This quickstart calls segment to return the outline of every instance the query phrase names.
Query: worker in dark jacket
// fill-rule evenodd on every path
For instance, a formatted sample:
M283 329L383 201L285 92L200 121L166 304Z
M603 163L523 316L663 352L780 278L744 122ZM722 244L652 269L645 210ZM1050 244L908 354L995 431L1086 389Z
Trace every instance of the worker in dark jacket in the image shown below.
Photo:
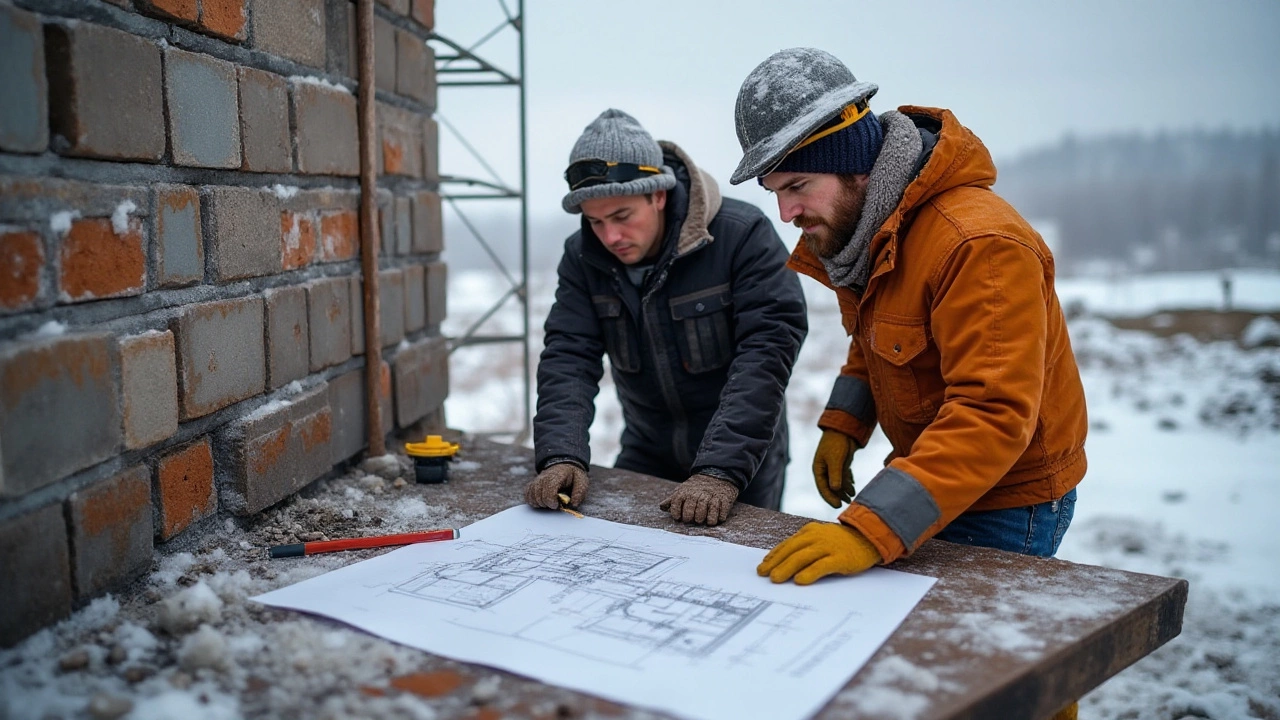
M570 190L561 203L566 212L583 214L582 228L566 240L555 301L545 324L545 345L537 372L538 396L534 433L538 476L526 487L526 500L531 506L557 509L559 493L569 494L573 507L582 504L588 488L588 431L595 413L594 401L607 352L625 420L616 467L682 482L660 506L678 521L715 525L725 521L735 501L778 510L789 456L784 391L807 328L805 304L798 279L784 267L789 255L772 226L757 207L720 196L718 187L676 144L656 142L632 116L610 108L589 125L573 147L566 175Z

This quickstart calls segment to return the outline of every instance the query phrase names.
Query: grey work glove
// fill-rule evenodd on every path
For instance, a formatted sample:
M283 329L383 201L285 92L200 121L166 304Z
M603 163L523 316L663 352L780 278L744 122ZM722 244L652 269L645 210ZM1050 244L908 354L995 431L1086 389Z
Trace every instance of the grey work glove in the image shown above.
M588 487L588 474L575 464L566 462L548 466L533 480L525 488L525 502L534 508L558 509L560 505L558 494L563 491L570 496L570 506L579 507L585 498Z
M705 474L696 474L680 484L676 490L660 504L660 510L669 511L672 518L680 522L703 524L714 526L725 521L740 491L732 482Z

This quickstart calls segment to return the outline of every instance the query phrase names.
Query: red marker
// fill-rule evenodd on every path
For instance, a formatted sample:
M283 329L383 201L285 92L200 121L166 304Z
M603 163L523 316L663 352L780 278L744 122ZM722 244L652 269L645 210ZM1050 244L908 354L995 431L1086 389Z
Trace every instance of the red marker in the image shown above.
M312 542L275 546L269 549L270 558L297 557L327 552L400 545L456 539L460 535L456 528L430 531L398 534L394 535Z

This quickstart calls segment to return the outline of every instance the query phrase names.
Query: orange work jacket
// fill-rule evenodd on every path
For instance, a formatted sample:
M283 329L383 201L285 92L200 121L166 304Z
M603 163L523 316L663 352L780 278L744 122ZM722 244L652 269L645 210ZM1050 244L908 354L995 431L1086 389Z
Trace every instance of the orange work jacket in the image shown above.
M819 427L845 433L864 447L878 422L894 448L885 465L839 517L842 522L859 530L876 546L886 563L909 553L963 512L1025 506L1058 499L1081 482L1086 470L1084 447L1087 425L1084 394L1055 287L1054 259L1039 234L1008 204L991 190L997 173L988 151L978 138L947 110L909 106L900 108L905 115L926 117L941 125L933 153L870 243L871 275L862 296L845 287L836 287L845 332L852 337L847 358ZM822 262L801 241L789 260L788 266L832 287Z

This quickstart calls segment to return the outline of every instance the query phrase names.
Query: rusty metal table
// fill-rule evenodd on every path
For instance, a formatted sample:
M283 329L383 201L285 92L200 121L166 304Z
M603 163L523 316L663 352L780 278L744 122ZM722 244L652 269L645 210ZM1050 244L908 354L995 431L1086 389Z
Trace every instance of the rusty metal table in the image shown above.
M1179 634L1188 590L1185 580L1115 570L931 540L911 556L892 564L892 569L937 577L937 583L873 657L815 717L821 718L901 717L905 714L922 720L996 718L1009 720L1046 718ZM626 471L592 467L590 493L581 510L596 518L693 535L702 535L766 550L810 520L738 504L725 525L711 528L679 524L657 508L675 483ZM479 465L465 472L451 471L450 483L421 487L431 503L449 505L473 522L521 502L524 481L507 471L514 464L533 466L530 449L464 437L464 459ZM578 709L562 705L561 715L595 715L611 705L582 695ZM525 710L542 694L532 680L526 687ZM557 698L573 692L557 688Z

